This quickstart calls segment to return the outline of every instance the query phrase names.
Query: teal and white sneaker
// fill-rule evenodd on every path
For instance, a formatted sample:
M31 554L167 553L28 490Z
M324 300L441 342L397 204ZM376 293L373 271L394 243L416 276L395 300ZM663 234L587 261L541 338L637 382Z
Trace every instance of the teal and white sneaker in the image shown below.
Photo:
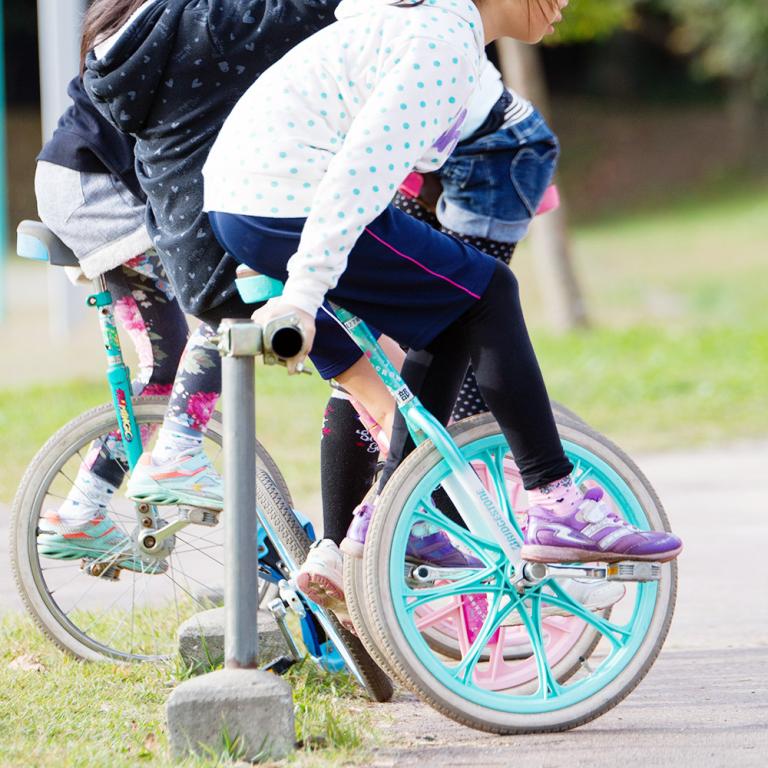
M223 481L212 465L202 448L190 451L181 452L176 458L164 463L156 463L150 454L143 454L133 471L127 486L126 494L131 500L159 505L181 505L205 508L216 511L223 510Z
M37 541L38 554L42 557L63 560L71 560L82 559L106 562L113 562L121 568L136 572L154 574L165 572L167 568L165 561L152 559L143 560L135 555L131 540L114 523L105 512L99 510L86 520L75 522L65 522L58 512L49 510L41 517Z

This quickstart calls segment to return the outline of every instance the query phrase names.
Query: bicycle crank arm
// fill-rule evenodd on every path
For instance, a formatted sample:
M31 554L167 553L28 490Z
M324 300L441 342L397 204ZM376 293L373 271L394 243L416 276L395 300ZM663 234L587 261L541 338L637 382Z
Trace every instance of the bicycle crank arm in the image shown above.
M155 553L170 539L179 531L191 524L195 524L212 527L218 524L219 511L195 507L184 507L179 510L179 519L171 523L163 525L155 530L148 530L139 534L138 541L140 547L150 553ZM162 519L157 522L163 523Z
M438 580L459 580L477 573L480 568L451 568L449 567L443 568L422 564L412 566L408 575L413 582L421 585L434 582Z
M138 542L139 548L151 554L155 554L162 549L167 542L173 543L173 538L176 532L181 530L191 524L191 520L184 520L180 519L165 525L156 530L150 530L140 533L138 537Z
M301 660L302 656L300 651L295 641L286 624L287 610L282 598L278 597L269 603L268 608L274 618L281 633L295 661Z

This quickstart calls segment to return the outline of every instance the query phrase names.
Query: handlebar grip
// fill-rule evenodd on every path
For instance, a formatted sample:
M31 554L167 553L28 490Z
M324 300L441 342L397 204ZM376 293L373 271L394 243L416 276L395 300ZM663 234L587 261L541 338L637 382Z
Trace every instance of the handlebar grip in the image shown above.
M298 318L293 314L273 319L265 326L263 341L265 363L275 363L281 360L287 360L298 355L304 344L304 335Z

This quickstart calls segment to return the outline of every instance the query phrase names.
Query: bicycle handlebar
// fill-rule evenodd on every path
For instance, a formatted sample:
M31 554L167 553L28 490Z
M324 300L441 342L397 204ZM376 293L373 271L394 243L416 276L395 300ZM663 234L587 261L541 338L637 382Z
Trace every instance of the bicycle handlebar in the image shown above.
M298 319L295 315L289 315L277 318L268 323L264 331L263 341L265 353L270 352L282 360L293 358L301 351L304 343L304 334Z

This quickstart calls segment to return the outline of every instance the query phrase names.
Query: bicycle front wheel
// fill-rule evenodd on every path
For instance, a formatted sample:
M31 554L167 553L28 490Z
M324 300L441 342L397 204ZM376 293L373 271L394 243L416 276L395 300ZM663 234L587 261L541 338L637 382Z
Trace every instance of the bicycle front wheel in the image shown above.
M617 704L642 680L658 654L671 622L676 592L677 569L674 561L660 566L660 580L622 584L613 599L611 619L573 595L584 594L583 586L549 579L521 589L515 582L515 569L498 545L449 520L435 505L433 494L450 472L440 453L428 442L418 447L393 475L380 498L368 532L363 561L363 589L371 638L397 676L432 706L461 723L489 732L510 733L560 731L586 723ZM583 423L570 422L558 424L565 449L575 466L575 479L584 486L601 485L612 510L640 528L669 530L660 502L639 470L621 450ZM489 413L455 423L449 430L459 449L481 477L486 472L496 503L521 539L525 498L510 502L505 472L510 450ZM442 531L477 564L452 576L449 569L418 569L406 554L410 535L421 535L425 525ZM456 638L459 654L446 654L430 638L430 628L450 618L448 636ZM530 653L508 654L512 638L527 641ZM582 631L569 637L568 632L581 626Z

